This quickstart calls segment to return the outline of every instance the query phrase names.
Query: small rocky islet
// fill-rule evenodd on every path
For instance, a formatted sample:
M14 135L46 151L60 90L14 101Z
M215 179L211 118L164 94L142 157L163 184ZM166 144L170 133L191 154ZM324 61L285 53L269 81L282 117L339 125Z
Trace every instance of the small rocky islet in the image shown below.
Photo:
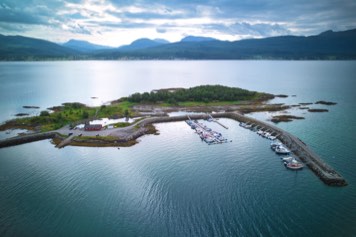
M22 106L23 108L28 109L38 109L41 107L37 106L33 106L26 105Z
M323 100L315 102L315 104L330 105L336 105L337 103L336 102L324 101Z
M308 109L308 112L327 112L330 110L326 109Z
M298 116L290 115L276 115L278 116L273 116L271 120L271 121L275 123L284 122L290 122L296 119L299 120L304 119L306 118Z

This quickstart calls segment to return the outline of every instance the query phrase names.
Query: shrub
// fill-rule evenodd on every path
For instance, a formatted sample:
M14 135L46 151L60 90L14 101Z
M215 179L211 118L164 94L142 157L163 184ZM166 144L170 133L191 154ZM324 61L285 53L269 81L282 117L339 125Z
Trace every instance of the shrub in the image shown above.
M41 111L40 114L40 116L49 116L50 115L48 111Z

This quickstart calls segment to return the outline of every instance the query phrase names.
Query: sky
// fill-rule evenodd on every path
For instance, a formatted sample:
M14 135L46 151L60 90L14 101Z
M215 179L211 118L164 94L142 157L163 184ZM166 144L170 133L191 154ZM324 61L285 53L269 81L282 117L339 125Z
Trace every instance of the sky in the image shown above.
M20 35L44 39L58 43L65 42L71 39L85 40L96 44L107 45L116 47L130 43L138 38L165 39L171 42L176 42L189 35L212 37L222 40L227 40L231 41L249 38L258 38L285 35L315 35L328 30L341 31L356 28L356 0L350 0L197 0L76 0L0 0L0 34L9 35Z

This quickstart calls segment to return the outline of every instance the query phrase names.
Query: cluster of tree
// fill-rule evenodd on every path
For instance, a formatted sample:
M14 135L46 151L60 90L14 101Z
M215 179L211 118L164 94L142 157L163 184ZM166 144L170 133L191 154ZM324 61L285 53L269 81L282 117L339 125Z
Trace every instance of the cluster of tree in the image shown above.
M204 102L229 101L243 101L257 99L261 98L268 99L270 95L246 90L239 88L228 87L219 85L205 85L189 88L190 89L163 90L141 93L135 93L127 98L128 101L137 103L144 102L156 103L157 102L164 102L168 103L173 104L180 102L185 102L189 101L198 102Z

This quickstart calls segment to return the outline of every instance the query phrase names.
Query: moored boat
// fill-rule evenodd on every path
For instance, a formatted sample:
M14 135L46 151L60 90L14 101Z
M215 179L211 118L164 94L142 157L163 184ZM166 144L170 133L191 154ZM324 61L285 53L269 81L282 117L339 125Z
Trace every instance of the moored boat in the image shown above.
M283 144L279 141L275 141L270 144L272 145L270 145L272 150L275 151L276 147L280 146Z
M291 153L290 152L287 148L282 145L280 145L276 147L274 151L278 154L283 154L287 155Z
M291 162L294 158L295 159L296 158L289 156L291 157L287 157L281 158L282 160L283 161L287 163Z
M304 166L300 161L299 163L296 159L292 159L291 161L286 163L286 167L293 170L298 170L303 168Z

